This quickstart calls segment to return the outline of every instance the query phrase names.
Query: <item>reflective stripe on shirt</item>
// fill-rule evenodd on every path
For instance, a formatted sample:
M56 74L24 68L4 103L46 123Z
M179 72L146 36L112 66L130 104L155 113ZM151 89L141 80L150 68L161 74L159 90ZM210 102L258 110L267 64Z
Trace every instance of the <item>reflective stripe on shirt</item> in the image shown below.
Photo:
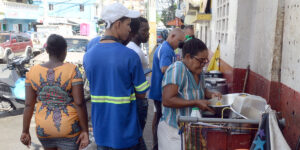
M145 82L138 86L135 86L135 90L138 92L141 92L145 90L150 86L148 81L145 81Z
M121 104L125 104L129 103L134 100L136 100L135 93L131 94L130 96L126 97L121 97L105 96L97 96L91 95L91 101L95 103L106 103Z

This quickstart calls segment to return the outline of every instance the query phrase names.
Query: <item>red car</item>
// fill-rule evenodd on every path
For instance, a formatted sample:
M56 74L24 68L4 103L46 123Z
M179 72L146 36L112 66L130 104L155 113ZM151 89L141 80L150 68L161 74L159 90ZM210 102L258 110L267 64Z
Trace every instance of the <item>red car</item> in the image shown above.
M26 58L27 57L32 55L32 46L33 48L32 42L29 36L30 35L28 35L24 33L0 33L0 60L4 61L2 62L7 62L9 58L13 57L14 56L25 54Z

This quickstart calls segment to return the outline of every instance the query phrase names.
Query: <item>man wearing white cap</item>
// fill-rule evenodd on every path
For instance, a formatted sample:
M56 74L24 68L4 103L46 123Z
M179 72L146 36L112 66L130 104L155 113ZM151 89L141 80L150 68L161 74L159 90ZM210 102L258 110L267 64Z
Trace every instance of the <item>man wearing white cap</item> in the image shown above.
M88 50L84 57L84 67L90 84L90 88L92 105L92 117L93 131L98 150L115 150L113 149L139 150L139 141L142 135L141 128L139 124L137 112L136 99L143 99L147 90L149 89L149 83L146 81L141 62L139 56L133 51L122 44L128 37L130 30L131 32L130 26L131 18L136 18L140 16L139 12L129 10L119 3L115 3L104 8L102 12L102 18L106 23L106 30L104 35L98 43Z

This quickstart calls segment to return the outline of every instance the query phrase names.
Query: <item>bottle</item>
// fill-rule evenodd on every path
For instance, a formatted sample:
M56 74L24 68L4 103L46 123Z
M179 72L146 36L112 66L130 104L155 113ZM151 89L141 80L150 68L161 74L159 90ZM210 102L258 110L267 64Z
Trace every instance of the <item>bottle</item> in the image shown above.
M191 117L203 118L202 117L202 116L200 112L199 108L195 107L192 108Z

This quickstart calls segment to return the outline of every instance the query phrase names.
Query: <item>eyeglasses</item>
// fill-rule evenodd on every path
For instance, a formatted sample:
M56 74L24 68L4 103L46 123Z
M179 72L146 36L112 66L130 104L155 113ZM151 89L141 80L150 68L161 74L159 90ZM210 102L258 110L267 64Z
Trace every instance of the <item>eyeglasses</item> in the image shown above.
M202 58L192 57L194 58L201 64L199 65L204 65L208 63L209 61L209 59L207 58Z

